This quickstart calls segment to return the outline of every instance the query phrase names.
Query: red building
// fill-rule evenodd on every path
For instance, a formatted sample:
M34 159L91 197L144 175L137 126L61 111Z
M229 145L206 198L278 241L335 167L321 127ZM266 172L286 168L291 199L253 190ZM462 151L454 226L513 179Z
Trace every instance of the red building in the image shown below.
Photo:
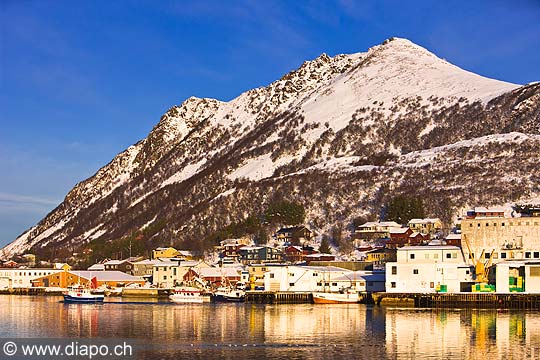
M316 251L311 247L292 246L288 246L284 251L285 260L292 263L302 262L305 261L305 257L308 255L315 254L319 253Z

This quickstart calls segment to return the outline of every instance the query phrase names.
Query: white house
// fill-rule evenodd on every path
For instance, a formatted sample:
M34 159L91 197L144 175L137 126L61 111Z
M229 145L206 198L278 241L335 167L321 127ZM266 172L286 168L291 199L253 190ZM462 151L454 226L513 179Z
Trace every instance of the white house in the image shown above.
M454 292L469 291L473 280L474 269L469 265L465 263L460 248L455 246L427 245L429 246L407 246L397 249L397 262L390 262L386 264L386 291L396 293L427 293L440 291L441 292Z
M269 267L264 274L264 288L268 291L281 291L302 292L323 291L325 287L329 288L333 286L337 292L339 290L338 283L332 280L348 273L353 273L349 270L330 266L283 266L279 267Z

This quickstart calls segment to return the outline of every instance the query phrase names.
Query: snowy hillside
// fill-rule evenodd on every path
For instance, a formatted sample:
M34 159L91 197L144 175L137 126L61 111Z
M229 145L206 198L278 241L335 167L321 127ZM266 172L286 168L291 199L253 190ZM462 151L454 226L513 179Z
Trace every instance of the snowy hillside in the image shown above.
M53 244L58 248L83 250L92 242L116 239L154 224L160 224L159 232L144 241L197 247L202 239L231 222L242 220L276 199L289 199L305 204L310 225L324 233L338 221L346 225L355 216L372 212L393 194L417 192L425 194L428 210L435 216L441 216L439 203L444 203L455 209L467 204L514 201L523 196L539 196L538 176L528 169L540 166L540 84L521 86L485 78L458 68L408 40L393 38L363 53L331 56L324 54L302 65L266 87L249 90L230 102L192 97L167 111L147 137L118 155L92 177L80 183L68 194L61 205L4 249L4 255L9 256L30 249L45 251ZM490 188L479 185L478 177L497 180ZM436 195L445 201L430 201ZM520 193L511 189L519 184Z

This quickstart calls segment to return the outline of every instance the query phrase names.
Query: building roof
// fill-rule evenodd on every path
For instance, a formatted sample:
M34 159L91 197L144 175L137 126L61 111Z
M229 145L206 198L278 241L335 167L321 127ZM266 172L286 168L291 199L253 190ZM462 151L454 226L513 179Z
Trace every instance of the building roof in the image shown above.
M302 226L285 227L280 229L275 233L279 234L283 233L292 232L304 229L308 229L305 226L301 225Z
M381 282L385 282L385 271L379 271L375 272L369 271L360 270L358 271L351 271L341 276L332 279L332 280L354 281L359 280L372 281Z
M384 227L394 227L401 228L401 225L396 222L392 221L387 221L383 222L366 222L365 224L361 225L360 224L360 228L365 227L379 226Z
M315 271L326 272L345 272L350 271L343 268L341 268L333 266L290 266L288 267L293 267L303 269Z
M94 277L96 277L97 281L106 281L125 282L129 282L140 281L143 279L118 271L99 271L95 272L89 271L68 271L75 275L85 279L90 280Z
M406 227L402 227L404 228L394 228L390 229L389 233L392 234L404 234L409 231L410 231L410 228Z
M432 224L437 222L441 222L439 218L426 218L422 219L414 218L416 219L411 219L409 222L409 224Z
M445 237L447 238L444 239L451 240L460 240L461 238L461 234L456 234L452 233Z
M430 245L432 246L426 245L428 246L405 246L397 249L397 251L407 251L426 250L460 250L460 248L456 246L448 245Z
M152 260L148 259L144 259L133 263L135 265L156 265L164 263L164 261L157 259Z
M98 263L91 266L86 270L91 271L104 271L105 269L105 265L103 264Z
M214 267L209 267L207 268L196 268L192 269L200 276L203 277L237 277L241 275L237 269L238 268L230 267L224 267L220 268Z
M110 260L106 262L102 265L119 265L124 263L128 260Z
M314 259L324 257L334 257L336 256L332 254L322 253L316 253L314 254L310 254L305 256L305 258L312 258Z

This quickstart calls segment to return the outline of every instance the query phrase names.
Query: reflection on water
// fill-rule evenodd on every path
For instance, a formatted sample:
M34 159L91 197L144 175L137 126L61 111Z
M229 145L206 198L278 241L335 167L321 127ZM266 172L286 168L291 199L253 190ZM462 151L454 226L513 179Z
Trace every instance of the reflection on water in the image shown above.
M138 352L140 358L154 358L157 352L161 358L176 358L182 355L193 357L255 358L301 358L334 357L408 359L425 358L507 359L540 358L540 312L526 311L400 309L357 305L281 305L213 304L176 305L160 303L119 302L92 305L86 304L62 304L57 297L0 296L0 337L65 337L138 338L146 347Z

